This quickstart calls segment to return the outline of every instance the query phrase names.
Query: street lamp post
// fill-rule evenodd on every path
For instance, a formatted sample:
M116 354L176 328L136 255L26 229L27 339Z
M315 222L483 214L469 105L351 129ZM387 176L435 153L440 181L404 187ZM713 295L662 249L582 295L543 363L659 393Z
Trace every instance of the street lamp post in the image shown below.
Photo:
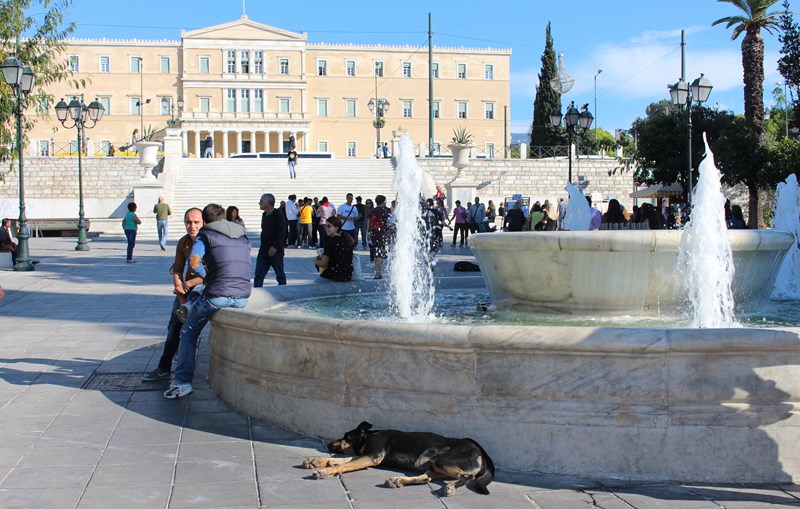
M679 79L677 83L668 86L673 104L681 108L685 106L687 113L687 165L688 189L687 204L691 207L692 196L693 192L692 167L692 123L691 110L693 100L699 105L707 100L713 87L710 81L701 73L700 77L694 80L690 87L683 78Z
M65 128L76 128L77 132L78 150L79 205L78 240L75 250L80 251L87 251L91 249L87 241L82 184L82 165L81 161L82 135L84 129L91 129L102 119L104 112L104 106L96 99L87 106L83 101L83 93L79 99L73 98L68 105L62 98L55 107L57 118ZM68 118L72 121L72 125L67 125Z
M178 127L180 123L180 119L176 120L175 115L175 108L169 98L165 97L161 99L162 111L168 109L169 109L171 118L167 123L168 127ZM178 106L179 114L183 108L184 104L183 100L178 100Z
M589 129L593 121L594 117L588 110L588 104L583 105L580 113L572 101L564 116L563 114L564 126L567 130L569 147L568 148L569 160L568 181L572 183L572 145L574 132L577 126L584 132ZM560 109L554 109L550 116L551 124L555 127L561 126L562 120L562 114Z
M597 72L594 76L594 103L595 115L599 114L598 113L597 102L597 77L603 72L603 68L599 68ZM595 131L595 146L599 145L598 144L598 127L596 124Z
M30 67L21 63L15 56L8 56L0 65L5 82L15 91L16 96L17 108L15 113L17 125L17 145L19 177L19 216L17 237L18 241L16 262L12 270L17 271L34 271L35 267L30 259L28 241L30 236L28 232L24 194L24 171L22 126L23 108L24 100L33 88L35 81L35 75Z
M369 110L375 114L375 120L373 121L373 125L376 129L377 146L376 157L380 157L381 149L380 129L385 126L385 122L384 115L388 112L389 106L389 101L383 98L378 98L376 94L375 99L370 99L368 106ZM375 93L377 94L377 88Z

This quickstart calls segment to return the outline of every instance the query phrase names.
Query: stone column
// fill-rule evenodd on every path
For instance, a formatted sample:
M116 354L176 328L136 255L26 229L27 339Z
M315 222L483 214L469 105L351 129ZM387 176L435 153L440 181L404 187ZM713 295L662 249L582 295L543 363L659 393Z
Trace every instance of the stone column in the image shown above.
M182 137L183 142L182 149L182 155L184 154L188 155L189 146L188 141L188 131L184 130L183 130L181 135Z
M201 150L200 147L200 131L195 129L194 133L195 153L197 158L201 158L202 156Z
M519 149L520 153L520 159L527 159L528 157L528 145L524 143L520 143Z
M234 147L234 153L238 154L242 153L242 131L237 131L236 134L236 147Z
M229 156L229 136L230 132L228 131L223 131L222 134L222 150L223 150L222 154L224 158L228 158Z

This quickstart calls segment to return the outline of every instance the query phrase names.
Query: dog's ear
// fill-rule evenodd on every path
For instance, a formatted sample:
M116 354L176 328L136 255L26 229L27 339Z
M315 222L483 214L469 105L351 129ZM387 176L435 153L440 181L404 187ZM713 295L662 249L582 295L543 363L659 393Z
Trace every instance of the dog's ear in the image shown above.
M365 421L364 421L360 423L357 429L362 431L366 431L372 428L374 426L373 425Z

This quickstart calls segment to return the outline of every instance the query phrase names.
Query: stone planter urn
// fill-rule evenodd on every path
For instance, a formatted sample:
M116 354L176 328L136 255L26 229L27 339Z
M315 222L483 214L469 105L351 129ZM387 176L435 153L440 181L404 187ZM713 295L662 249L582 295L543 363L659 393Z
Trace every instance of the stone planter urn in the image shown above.
M452 166L456 168L461 169L469 166L470 152L473 146L469 144L451 144L447 146L453 155L453 161Z
M157 164L157 154L161 144L160 142L141 141L136 143L135 145L138 151L139 157L139 165L151 168Z

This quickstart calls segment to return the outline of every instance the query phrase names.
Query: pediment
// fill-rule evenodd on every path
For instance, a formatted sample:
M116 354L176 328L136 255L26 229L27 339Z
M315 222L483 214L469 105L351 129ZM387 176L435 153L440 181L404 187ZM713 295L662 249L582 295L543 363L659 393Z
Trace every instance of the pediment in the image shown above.
M186 31L182 33L182 39L206 39L261 40L305 42L307 39L306 35L281 29L267 25L255 22L244 16L241 19L227 23L190 31Z

